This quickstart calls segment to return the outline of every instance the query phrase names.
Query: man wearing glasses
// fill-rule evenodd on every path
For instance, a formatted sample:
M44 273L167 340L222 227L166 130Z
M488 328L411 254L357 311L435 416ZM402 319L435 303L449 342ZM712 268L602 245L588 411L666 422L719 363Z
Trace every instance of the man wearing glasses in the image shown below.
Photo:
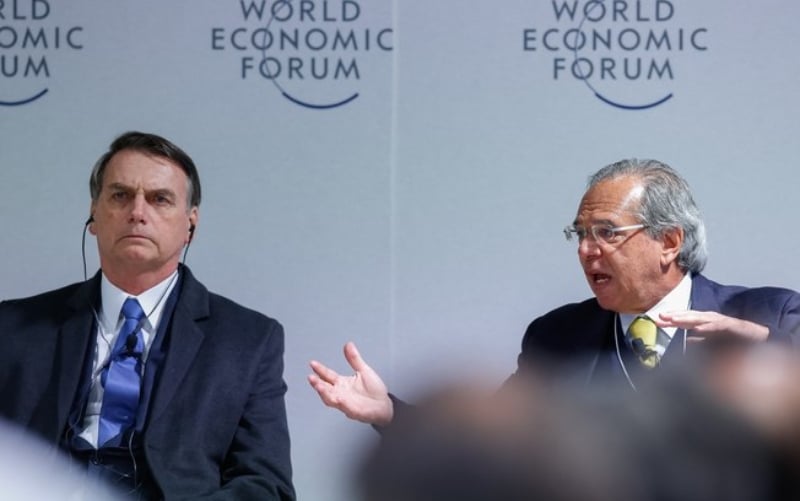
M656 160L624 160L604 167L591 177L573 224L564 229L567 239L577 242L580 263L594 297L580 303L564 305L534 320L526 331L513 380L532 373L573 377L581 381L636 387L636 383L660 367L681 361L688 345L709 347L719 341L784 343L787 347L800 342L800 295L790 290L771 287L753 288L719 285L700 274L707 260L704 224L685 180L670 167ZM378 375L365 363L352 343L345 345L345 356L356 374L344 377L315 360L308 380L326 405L339 409L352 419L383 426L393 421L395 403ZM569 370L549 371L554 367Z

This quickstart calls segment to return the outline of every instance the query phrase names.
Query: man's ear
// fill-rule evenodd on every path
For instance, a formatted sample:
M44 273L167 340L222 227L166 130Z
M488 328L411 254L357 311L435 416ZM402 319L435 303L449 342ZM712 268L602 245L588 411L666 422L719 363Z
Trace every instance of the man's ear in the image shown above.
M661 237L662 248L661 253L661 265L666 266L676 261L681 250L684 240L684 228L676 227L664 231Z
M190 210L189 217L189 225L187 238L185 244L187 245L192 242L199 218L199 211L197 206L195 206Z
M94 218L95 212L95 205L93 201L90 207L90 215L86 222L86 226L87 224L89 232L93 235L97 235L94 227L95 225L95 216Z

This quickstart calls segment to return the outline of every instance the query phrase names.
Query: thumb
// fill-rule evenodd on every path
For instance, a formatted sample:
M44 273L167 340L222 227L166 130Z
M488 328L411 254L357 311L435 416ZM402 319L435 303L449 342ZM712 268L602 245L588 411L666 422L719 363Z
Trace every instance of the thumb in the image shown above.
M348 342L344 347L344 354L347 361L354 371L361 372L365 370L369 370L369 366L367 364L360 355L360 354L356 346L353 342Z

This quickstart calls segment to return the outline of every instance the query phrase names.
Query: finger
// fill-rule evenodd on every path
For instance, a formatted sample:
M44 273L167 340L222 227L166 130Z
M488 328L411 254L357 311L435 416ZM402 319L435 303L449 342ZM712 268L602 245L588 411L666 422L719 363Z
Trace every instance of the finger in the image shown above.
M694 321L690 321L679 319L671 318L669 319L660 319L655 321L656 325L662 329L667 328L684 328L682 329L694 328L698 323Z
M358 372L362 372L370 369L367 363L363 359L360 354L356 346L353 342L347 342L344 348L344 354L347 361L354 371Z
M320 387L324 384L320 378L315 374L310 374L306 377L309 383L315 390L319 391L321 391L317 388Z
M333 370L318 362L313 359L310 363L310 365L315 374L322 380L328 383L333 384L337 381L340 376Z
M654 319L657 326L661 328L673 327L677 327L676 322L680 321L680 312L663 312L658 314L658 318Z
M717 319L714 315L707 312L690 311L664 313L659 315L660 320L656 322L659 327L674 327L688 329L693 329L712 322Z
M691 330L701 329L705 326L709 326L708 322L701 320L682 320L680 321L675 321L660 323L657 322L657 325L662 328L667 328L671 327L680 329Z
M323 381L315 374L310 374L307 379L312 388L313 388L324 401L323 395L329 385Z
M334 399L331 393L331 386L317 377L316 375L312 374L307 377L309 382L312 387L317 393L322 402L327 406L332 407L336 407Z
M330 388L332 388L331 384L321 379L318 375L314 374L309 374L307 378L310 384L317 392L321 394L324 392L328 392Z
M702 316L703 313L692 310L685 310L681 311L676 311L664 312L659 314L659 319L670 322L695 321Z

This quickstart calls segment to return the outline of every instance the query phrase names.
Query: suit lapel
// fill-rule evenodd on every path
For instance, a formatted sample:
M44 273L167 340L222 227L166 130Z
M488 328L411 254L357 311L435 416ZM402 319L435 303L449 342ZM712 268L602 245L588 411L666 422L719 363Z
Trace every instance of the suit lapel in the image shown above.
M693 310L702 311L720 311L720 304L715 293L715 287L713 283L700 274L695 274L692 278L692 285L689 308ZM679 359L684 353L684 344L687 336L690 336L690 331L683 329L678 329L668 347L662 360L662 364L665 359Z
M692 280L692 287L690 303L690 309L699 311L721 311L721 306L717 297L715 284L700 274L695 274Z
M700 274L695 274L692 278L692 288L689 309L699 311L711 311L718 312L722 310L717 293L717 288L715 283L709 280ZM683 335L687 337L691 335L691 331L683 331Z
M582 376L587 384L599 377L605 377L602 366L602 361L612 349L615 332L615 325L618 321L616 313L601 308L599 304L595 303L596 310L591 313L591 318L582 319L581 323L585 326L581 332L581 336L573 339L575 353L588 353L586 371Z
M196 320L209 316L208 292L192 275L186 267L182 267L183 276L183 284L169 328L169 338L166 349L167 351L162 372L158 378L157 386L154 390L150 413L150 422L158 418L168 406L185 377L204 339L204 333L197 325Z
M55 427L50 430L57 441L66 424L72 406L81 383L81 377L86 363L92 363L87 360L87 356L92 357L88 347L94 336L93 328L94 322L93 308L99 293L99 286L100 274L98 273L89 281L80 286L67 304L67 315L60 329L56 349L55 366L52 372L53 376L56 380L52 382L57 390L56 396L57 402L56 406Z

